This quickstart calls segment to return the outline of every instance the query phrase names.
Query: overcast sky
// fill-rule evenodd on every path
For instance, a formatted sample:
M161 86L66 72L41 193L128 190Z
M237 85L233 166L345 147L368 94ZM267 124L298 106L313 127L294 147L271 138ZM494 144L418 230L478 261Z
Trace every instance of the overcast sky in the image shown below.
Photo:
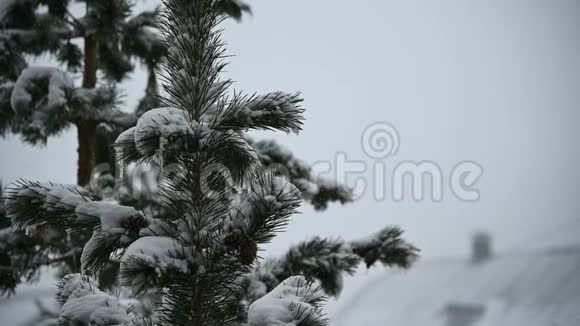
M269 254L280 254L291 244L313 235L340 236L349 239L364 236L388 224L397 224L406 230L406 237L420 247L425 258L467 254L469 236L474 230L487 229L493 233L498 250L517 250L541 245L547 240L560 238L564 229L569 236L579 230L580 149L577 127L580 122L580 1L568 0L408 1L255 0L250 2L255 13L241 23L227 22L225 38L233 55L228 73L239 89L260 93L274 90L301 91L305 100L306 118L304 130L298 137L263 133L257 137L274 137L307 162L332 161L340 151L350 160L363 160L370 166L376 161L366 155L361 146L361 134L366 127L377 121L389 122L398 130L400 141L398 154L383 161L390 170L399 162L428 160L439 163L446 181L454 165L465 160L476 161L485 171L476 184L481 196L478 202L462 202L453 197L447 186L442 202L416 202L409 198L399 203L390 199L375 201L370 191L356 202L345 206L335 205L320 214L305 206L289 227L269 248ZM0 141L0 176L7 182L18 177L74 183L76 170L76 130L71 129L60 137L51 139L45 148L33 148L12 137ZM145 74L139 71L132 80L125 83L128 105L132 107L143 93ZM363 175L370 183L375 177L369 172Z

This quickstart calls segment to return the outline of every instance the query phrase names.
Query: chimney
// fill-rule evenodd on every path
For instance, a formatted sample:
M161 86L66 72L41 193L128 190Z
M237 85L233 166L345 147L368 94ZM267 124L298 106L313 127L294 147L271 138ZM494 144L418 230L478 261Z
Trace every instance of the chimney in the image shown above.
M474 234L472 238L471 259L472 263L479 263L484 262L491 258L492 254L492 239L489 233L481 231Z

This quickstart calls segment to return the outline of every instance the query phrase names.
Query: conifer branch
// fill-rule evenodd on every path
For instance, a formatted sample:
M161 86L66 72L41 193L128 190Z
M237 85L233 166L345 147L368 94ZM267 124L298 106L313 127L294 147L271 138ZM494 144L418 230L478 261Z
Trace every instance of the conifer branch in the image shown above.
M326 294L333 296L338 296L342 289L342 280L343 274L352 275L360 264L364 262L368 268L379 262L388 267L408 268L418 259L418 249L411 244L402 239L402 231L396 227L387 227L377 233L364 239L349 242L339 239L327 239L316 237L298 244L290 249L283 257L276 259L268 259L262 265L243 277L240 281L241 286L246 290L244 300L250 303L263 296L283 280L293 275L303 275L308 279L317 280Z

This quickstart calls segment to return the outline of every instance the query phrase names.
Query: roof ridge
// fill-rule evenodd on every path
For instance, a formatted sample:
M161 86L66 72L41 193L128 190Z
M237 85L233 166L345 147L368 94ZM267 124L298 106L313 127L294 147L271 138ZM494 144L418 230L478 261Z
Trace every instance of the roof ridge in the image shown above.
M561 254L580 254L580 244L574 243L569 244L565 244L552 246L544 248L530 248L528 249L514 248L497 253L498 252L493 253L491 257L487 260L492 260L517 257L522 256L531 256ZM442 256L438 257L434 257L420 260L416 263L422 265L429 264L429 265L453 262L463 262L470 263L470 258L465 256ZM392 271L388 270L387 273Z

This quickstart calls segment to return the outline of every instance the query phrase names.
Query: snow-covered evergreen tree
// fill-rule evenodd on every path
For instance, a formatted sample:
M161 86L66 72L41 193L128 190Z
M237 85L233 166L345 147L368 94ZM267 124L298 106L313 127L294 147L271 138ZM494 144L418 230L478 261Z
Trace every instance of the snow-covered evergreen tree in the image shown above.
M322 209L331 195L319 195L335 185L319 190L308 168L270 142L253 143L242 136L243 131L264 129L298 133L302 126L303 112L299 94L276 92L254 97L231 91L232 81L221 79L226 56L218 25L229 15L238 16L245 7L240 1L192 0L166 0L161 27L166 39L165 81L161 107L146 111L134 126L121 133L114 144L120 164L149 163L159 168L158 197L140 210L113 200L105 200L82 187L22 181L8 188L5 210L14 227L30 234L43 229L69 230L67 236L88 237L80 259L83 274L69 274L61 281L58 299L63 304L59 320L61 325L281 325L326 325L327 321L322 310L325 295L336 295L340 292L342 273L353 273L356 266L363 262L370 266L378 262L390 266L408 267L416 257L416 249L402 239L399 228L389 227L365 239L349 242L336 239L315 238L293 247L282 258L263 261L258 258L259 248L281 231L306 197ZM95 280L112 261L119 262L119 284L130 291L107 291ZM151 300L156 308L152 315L131 297L153 294L159 297ZM289 166L289 178L268 168L264 163L280 163ZM50 89L46 102L51 102L51 90L58 94L66 93L61 77Z
M109 149L115 138L125 129L134 126L138 117L159 103L156 73L166 52L166 45L156 32L159 10L129 16L130 5L126 0L86 1L86 16L78 18L72 15L70 1L53 1L12 0L2 2L0 6L0 63L9 69L0 71L0 134L10 131L21 134L26 141L33 143L45 142L47 138L72 124L85 131L79 139L79 184L85 184L94 159L97 163L110 162L114 157ZM13 278L0 278L0 289L11 292L21 280L34 279L40 267L47 265L58 265L65 272L80 271L79 257L83 245L88 239L84 235L68 236L66 230L53 225L35 233L13 232L0 226L4 244L0 248L0 255L21 257L22 265L16 265L13 258ZM352 200L351 191L345 186L315 177L309 166L274 141L253 141L244 136L264 165L281 167L306 200L319 210L326 208L329 202L337 201L344 203ZM142 208L147 205L146 199L155 198L155 192L140 191L137 196L131 186L144 176L150 191L156 189L155 180L140 167L133 167L134 173L124 173L121 180L115 180L108 174L91 181L86 190L94 200L116 200L124 204ZM118 110L119 102L114 82L125 77L130 71L132 58L144 62L150 73L145 94L134 114L126 114ZM67 71L49 67L28 67L24 57L40 55L49 52L67 67ZM223 0L217 2L217 7L226 15L239 19L244 11L249 11L249 6L239 1ZM97 70L103 78L95 81L96 89L84 87L88 75L97 77ZM83 76L83 85L77 87L73 81L75 75L81 68ZM76 39L85 39L85 52L79 50ZM93 122L97 123L96 146L92 139ZM88 65L86 60L97 60L95 64ZM111 266L112 274L118 269Z
M24 140L33 144L45 143L48 137L56 135L73 124L78 130L78 151L77 184L83 186L89 185L95 164L102 163L114 163L114 156L110 149L112 142L124 130L135 125L138 117L151 108L159 106L157 75L161 67L160 63L167 53L167 49L158 32L159 9L132 15L133 3L128 0L84 0L85 13L79 17L73 15L71 0L5 0L0 3L0 67L0 130L1 135L9 131L21 135ZM275 163L284 166L289 172L293 183L300 188L317 209L324 209L329 202L336 201L343 203L351 201L352 197L349 188L314 178L308 166L293 157L291 153L272 141L252 143L260 158L267 164ZM119 110L121 103L116 83L126 78L132 70L135 60L143 63L149 72L145 95L133 113ZM219 0L217 5L222 13L239 20L244 12L249 12L251 7L239 0ZM51 54L67 71L54 67L28 67L25 57L42 55ZM73 78L82 70L82 85L76 85ZM83 40L83 50L77 45ZM108 172L115 172L112 167Z

